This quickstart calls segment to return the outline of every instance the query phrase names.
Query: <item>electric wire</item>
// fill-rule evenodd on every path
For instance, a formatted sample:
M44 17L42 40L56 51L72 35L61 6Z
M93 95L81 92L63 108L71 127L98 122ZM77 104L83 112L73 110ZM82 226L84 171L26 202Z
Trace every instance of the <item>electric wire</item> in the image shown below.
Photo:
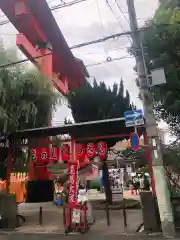
M105 1L109 9L112 13L116 19L123 31L124 31L124 28L120 21L119 16L118 17L109 3L109 2L110 1L106 0Z
M116 38L122 36L129 35L127 34L132 34L132 32L130 31L126 32L124 32L115 34L108 36L106 36L106 37L91 41L82 43L80 44L75 45L70 47L70 49L74 49L83 47L94 44L100 43L106 41L110 39ZM0 69L3 68L9 67L14 65L22 63L33 60L33 59L37 59L53 54L51 53L53 52L42 55L32 58L28 58L14 62L9 63L2 65L0 65ZM136 30L139 31L140 31L140 29Z
M96 0L98 12L99 19L101 28L102 36L103 38L105 36L104 31L102 19L101 14L99 3L99 0ZM104 51L107 56L108 56L108 51L106 51L106 42L104 42Z
M82 52L82 53L76 52L75 55L77 55L81 56L83 54L83 56L92 55L92 54L96 55L104 53L101 51L93 51L91 52ZM122 46L124 47L111 48L107 50L110 52L117 51L126 50L130 47L128 46ZM14 50L18 48L19 49L17 46L18 45L13 45L15 46L9 46L5 49L8 50L14 49ZM78 49L77 47L76 49Z
M122 14L124 18L127 22L130 27L130 22L128 18L126 16L124 12L117 1L118 0L114 0L116 5L117 5L117 6L119 10Z
M86 65L87 68L96 66L104 64L111 63L115 61L117 61L129 58L134 58L128 55L126 56L125 56L117 58L112 58L110 57L105 60L106 61L97 62L99 63L90 64Z
M96 0L98 13L100 24L101 31L102 33L103 38L104 36L104 32L102 20L101 15L99 3L99 0Z
M51 9L50 7L51 11L54 11L62 8L69 7L82 2L91 1L89 0L73 0L73 1L63 4L62 3L51 7ZM9 21L11 20L7 19L5 20L0 22L0 26L2 26L11 22ZM5 16L4 14L3 16Z
M112 13L116 19L120 26L123 31L125 31L124 28L124 27L121 22L119 16L117 16L117 15L114 11L110 4L109 5L109 1L107 0L105 0L106 3L109 9ZM128 40L132 46L132 41L130 37L128 35Z

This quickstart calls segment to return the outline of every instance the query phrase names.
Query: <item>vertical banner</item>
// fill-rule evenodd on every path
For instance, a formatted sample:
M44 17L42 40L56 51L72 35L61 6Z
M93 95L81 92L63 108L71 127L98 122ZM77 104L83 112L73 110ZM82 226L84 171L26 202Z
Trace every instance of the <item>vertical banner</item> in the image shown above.
M77 163L69 163L69 168L68 175L69 179L68 184L69 189L68 198L68 203L71 204L75 204L77 200L77 182L78 168Z
M100 160L102 160L106 159L107 153L107 144L104 142L99 142L98 145L98 155Z

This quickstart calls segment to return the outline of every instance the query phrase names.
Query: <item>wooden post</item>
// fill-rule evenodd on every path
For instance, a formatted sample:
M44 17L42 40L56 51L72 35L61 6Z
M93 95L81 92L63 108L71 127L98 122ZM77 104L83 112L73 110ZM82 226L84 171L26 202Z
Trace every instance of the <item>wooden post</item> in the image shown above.
M8 152L7 163L7 182L6 189L9 194L10 190L10 177L12 170L13 166L11 165L13 165L12 156L12 146L9 146Z
M103 179L105 191L106 198L106 202L109 204L112 204L112 193L110 184L109 175L107 162L106 159L103 163L102 167L103 173Z
M109 207L108 203L106 201L106 213L107 221L107 225L110 226L110 220Z
M39 213L39 225L42 225L43 221L43 217L42 214L43 216L42 210L42 206L40 206Z

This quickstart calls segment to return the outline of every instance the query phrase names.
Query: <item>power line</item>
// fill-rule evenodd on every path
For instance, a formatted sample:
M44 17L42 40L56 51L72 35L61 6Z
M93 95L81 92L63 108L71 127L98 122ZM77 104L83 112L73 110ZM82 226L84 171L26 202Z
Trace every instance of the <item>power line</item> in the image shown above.
M132 31L126 31L128 32L124 32L115 34L108 36L95 40L87 42L86 42L72 46L71 45L70 49L74 49L83 47L88 46L94 44L100 43L108 40L111 39L117 38L121 36L131 35L132 33ZM32 58L28 59L28 58L14 62L9 63L2 65L0 65L0 69L3 68L10 67L10 66L22 63L29 61L33 59L37 59L41 58L45 56L51 55L53 53L49 53L47 54L42 55ZM144 28L138 28L140 29L136 30L137 32L142 31L147 29L147 27L142 27Z
M73 5L83 2L89 1L91 0L74 0L68 3L62 3L51 7L50 10L53 11L63 8L72 6ZM10 23L10 20L8 19L0 22L0 26ZM3 16L5 16L4 14Z
M131 35L132 33L132 31L126 31L128 32L123 32L115 34L113 34L109 36L104 37L96 40L91 41L76 45L72 46L70 49L80 48L86 46L94 44L103 42L111 39L115 39L120 37L123 36ZM144 27L137 30L138 31L142 31L148 28L146 27Z
M102 35L104 38L104 33L103 24L101 16L100 8L99 4L99 0L96 0L98 13L100 24Z
M117 51L121 50L125 50L126 48L126 50L131 46L124 46L124 47L110 48L109 47L108 52ZM85 55L90 55L94 54L94 55L105 53L101 51L102 52L93 51L91 52L87 52L83 53L83 55L87 56ZM82 54L80 53L75 53L80 55Z
M116 19L123 31L125 31L123 26L121 22L120 21L119 16L117 16L117 15L114 11L110 4L109 5L109 1L107 0L105 0L106 3L108 7L115 17ZM132 45L132 42L130 38L129 37L128 35L128 39Z
M86 67L91 67L100 65L114 62L115 61L124 60L122 59L131 58L133 57L126 55L128 56L124 56L119 58L113 58L113 59L109 57L104 61L99 62L97 63L86 65Z
M101 51L93 51L89 52L84 52L78 53L78 52L74 54L77 55L77 53L80 57L83 53L83 55L86 55L84 56L95 54L93 55L97 54L96 55L104 53L103 51L99 52ZM109 52L122 50L126 50L131 46L122 46L124 47L109 48L108 51ZM12 46L14 45L7 47L7 49L5 50L15 49L13 50L17 49L17 45Z
M0 22L0 26L10 23L10 21L8 19Z
M121 28L124 30L124 28L120 21L119 17L118 17L112 8L108 1L109 0L105 0L106 3L108 7L112 13L115 17Z
M119 10L120 11L127 22L130 27L130 24L129 20L126 16L124 12L117 1L118 0L115 0L115 4L116 4Z
M50 8L52 11L66 7L68 7L82 2L89 1L91 0L75 0L73 1L72 1L68 3L63 4L59 4Z

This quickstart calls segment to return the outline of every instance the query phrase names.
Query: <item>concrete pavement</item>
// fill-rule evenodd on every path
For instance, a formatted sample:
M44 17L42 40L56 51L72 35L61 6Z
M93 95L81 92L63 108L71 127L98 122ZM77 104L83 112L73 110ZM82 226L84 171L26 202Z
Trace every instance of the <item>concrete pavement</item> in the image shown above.
M62 208L58 208L52 203L48 203L36 204L38 203L30 204L24 204L19 204L19 213L23 215L26 219L26 223L23 223L21 227L17 229L17 232L24 233L30 233L34 232L39 233L64 233L63 217L63 213ZM110 210L110 226L107 225L106 213L104 209L100 210L95 210L94 208L93 213L95 220L96 218L96 223L92 226L92 231L103 233L121 234L127 231L129 233L134 233L138 227L142 222L142 217L141 210L127 210L127 222L128 226L127 229L124 229L124 222L122 210ZM105 196L96 191L91 191L89 194L89 199L94 200L101 200L105 199ZM41 205L43 209L43 224L41 227L39 224L39 209ZM124 198L130 198L138 200L139 196L129 194L129 191L124 191Z
M89 200L105 200L105 194L103 193L101 193L95 190L91 190L88 192L88 196ZM140 200L140 196L135 194L132 195L129 190L124 190L123 193L123 197L127 199L129 199Z
M108 239L115 240L162 240L167 239L169 238L164 238L163 236L159 234L155 235L149 235L135 234L131 235L123 234L125 235L107 234L101 234L93 232L90 231L89 233L85 234L71 234L67 236L60 234L31 234L11 233L1 234L0 232L0 239L3 240L50 240L76 240L110 240ZM177 240L180 238L172 238L172 237L168 239L172 239Z

